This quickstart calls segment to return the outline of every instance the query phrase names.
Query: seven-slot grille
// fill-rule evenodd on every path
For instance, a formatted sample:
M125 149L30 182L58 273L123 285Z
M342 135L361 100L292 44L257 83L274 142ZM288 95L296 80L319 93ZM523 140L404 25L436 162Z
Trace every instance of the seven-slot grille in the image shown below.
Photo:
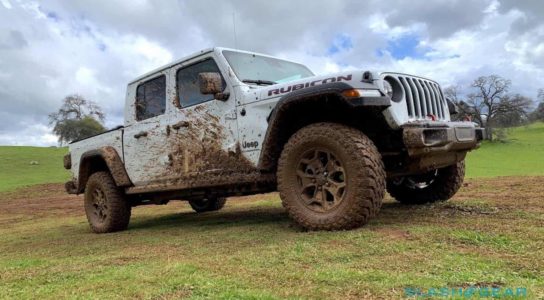
M439 85L432 81L421 78L399 74L388 74L386 77L390 76L398 80L404 92L409 117L416 119L426 119L428 116L433 115L439 119L446 119L445 100Z

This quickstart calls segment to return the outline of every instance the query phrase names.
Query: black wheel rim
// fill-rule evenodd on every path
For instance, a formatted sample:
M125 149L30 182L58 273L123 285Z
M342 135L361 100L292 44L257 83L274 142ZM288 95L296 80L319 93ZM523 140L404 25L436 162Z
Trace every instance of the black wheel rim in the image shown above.
M93 191L92 196L92 206L93 210L92 212L95 217L96 221L103 222L107 218L107 214L108 206L106 196L104 192L101 189L97 188Z
M298 186L298 191L303 204L308 208L316 212L322 213L330 211L336 208L344 199L346 192L346 184L347 180L345 171L342 163L332 151L324 149L310 149L302 154L296 166L296 174Z

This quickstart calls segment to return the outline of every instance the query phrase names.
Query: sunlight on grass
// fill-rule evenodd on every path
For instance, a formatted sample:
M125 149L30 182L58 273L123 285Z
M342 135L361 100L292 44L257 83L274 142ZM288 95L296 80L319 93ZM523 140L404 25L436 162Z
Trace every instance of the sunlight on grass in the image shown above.
M11 190L15 188L33 184L66 182L70 177L70 173L63 168L63 156L68 152L67 148L46 147L0 146L0 192Z
M467 162L466 171L467 177L484 177L507 176L519 176L544 175L544 123L541 122L526 126L510 129L508 136L508 142L504 143L498 142L484 142L480 148L471 152L467 155Z

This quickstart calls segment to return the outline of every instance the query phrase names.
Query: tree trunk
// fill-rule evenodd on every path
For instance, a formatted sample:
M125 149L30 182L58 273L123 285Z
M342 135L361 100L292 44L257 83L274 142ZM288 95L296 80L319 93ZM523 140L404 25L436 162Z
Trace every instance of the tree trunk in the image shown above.
M485 127L485 131L486 139L489 139L487 140L491 141L493 140L493 136L492 134L493 128L491 126L487 125Z

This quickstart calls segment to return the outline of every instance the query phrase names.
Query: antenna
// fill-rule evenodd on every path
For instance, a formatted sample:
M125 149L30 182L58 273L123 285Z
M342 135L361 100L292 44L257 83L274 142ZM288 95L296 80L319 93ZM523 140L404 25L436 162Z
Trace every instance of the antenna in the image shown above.
M233 27L234 43L234 48L237 49L237 42L236 31L235 16L235 12L233 12L232 17L233 23Z

